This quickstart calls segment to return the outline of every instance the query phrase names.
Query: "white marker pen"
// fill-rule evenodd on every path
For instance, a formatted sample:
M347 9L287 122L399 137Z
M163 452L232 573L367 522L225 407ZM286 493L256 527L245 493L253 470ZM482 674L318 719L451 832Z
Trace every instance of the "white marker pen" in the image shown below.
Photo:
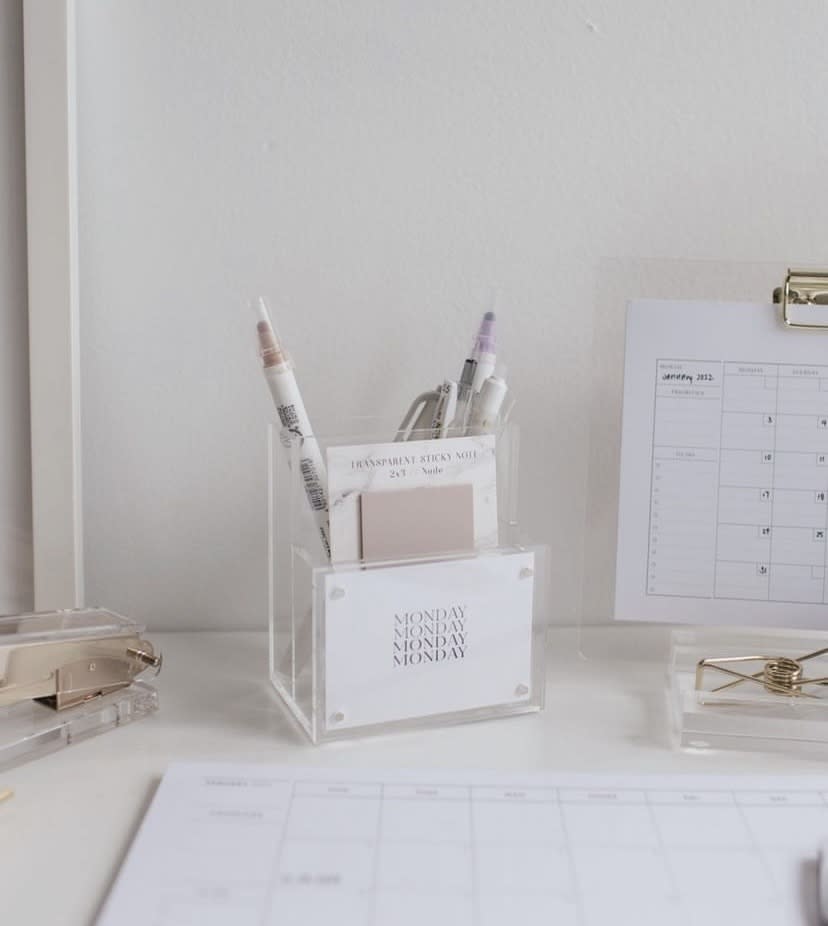
M458 429L454 432L462 435L467 425L471 402L474 395L473 390L473 383L477 364L476 360L470 358L465 361L460 379L457 386L457 405L454 418L449 425L451 430Z
M490 376L485 382L479 394L474 397L467 434L478 435L492 432L495 427L508 390L505 380L497 376Z
M270 389L283 430L283 442L287 448L298 438L300 442L299 464L307 498L327 556L331 556L329 529L326 469L320 448L313 432L293 371L293 366L280 344L272 326L266 304L259 296L254 304L258 317L257 330L264 375Z
M456 418L458 387L455 381L447 380L438 388L439 396L431 425L433 439L440 439L445 437L449 426Z
M474 344L471 356L477 362L472 387L472 393L479 393L487 379L494 374L497 359L496 354L495 331L495 313L490 311L484 314Z

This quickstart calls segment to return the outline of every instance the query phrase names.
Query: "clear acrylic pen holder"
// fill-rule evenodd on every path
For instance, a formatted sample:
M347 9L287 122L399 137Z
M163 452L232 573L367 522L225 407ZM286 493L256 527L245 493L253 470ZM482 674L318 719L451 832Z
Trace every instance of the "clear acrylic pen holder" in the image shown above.
M307 446L280 425L271 424L269 446L270 678L285 705L313 743L402 729L488 719L541 710L544 702L548 548L521 543L516 520L518 430L510 425L494 435L394 442L396 423L367 417L314 435L326 472L332 557L328 557L307 491ZM311 485L311 498L318 500L319 485Z

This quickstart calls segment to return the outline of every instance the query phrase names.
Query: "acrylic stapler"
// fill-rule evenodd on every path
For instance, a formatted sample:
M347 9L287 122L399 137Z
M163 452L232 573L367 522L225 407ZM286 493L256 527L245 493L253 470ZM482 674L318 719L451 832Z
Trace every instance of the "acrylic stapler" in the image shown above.
M141 673L150 667L160 672L161 660L150 642L142 637L143 626L125 617L100 608L32 613L0 618L0 708L33 698L60 711L126 687Z

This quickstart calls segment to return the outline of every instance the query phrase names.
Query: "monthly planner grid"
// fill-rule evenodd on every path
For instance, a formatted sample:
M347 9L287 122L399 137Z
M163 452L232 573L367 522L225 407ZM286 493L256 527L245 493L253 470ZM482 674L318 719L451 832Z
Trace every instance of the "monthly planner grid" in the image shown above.
M103 917L103 924L132 922L118 917L134 903L131 890L142 897L141 922L165 926L193 923L276 924L287 923L401 926L449 922L463 926L496 926L524 921L576 926L633 921L639 924L797 923L802 915L803 885L828 826L828 780L795 786L780 779L773 787L729 778L725 784L622 778L601 780L553 775L532 785L481 774L479 783L389 775L385 779L321 771L314 777L299 769L295 779L258 773L181 773L160 791Z
M344 782L322 785L297 782L292 792L269 900L273 925L282 922L286 909L307 917L307 885L336 883L344 892L335 900L341 922L365 924L421 923L449 913L451 923L503 924L540 915L564 926L606 922L619 903L636 901L638 923L665 922L664 917L710 917L710 886L715 887L715 905L744 914L760 901L763 915L785 916L791 869L780 856L793 812L797 820L796 841L812 837L816 845L828 822L826 792L757 792L552 788L481 788L431 784L396 786L373 784L352 791ZM330 869L305 871L308 858L319 859L332 841L339 847L328 859ZM330 819L330 807L353 801L352 814L334 814L329 830L309 821ZM732 904L721 896L723 872L727 879ZM323 899L320 915L330 909ZM776 810L788 808L783 820Z
M826 568L828 517L828 366L724 361L657 359L655 369L647 587L647 595L664 596L822 603L827 601Z

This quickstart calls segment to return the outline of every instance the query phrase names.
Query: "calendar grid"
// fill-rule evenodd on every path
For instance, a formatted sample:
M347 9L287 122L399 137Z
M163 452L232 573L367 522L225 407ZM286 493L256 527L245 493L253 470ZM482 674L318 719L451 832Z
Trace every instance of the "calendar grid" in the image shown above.
M716 528L714 533L713 574L713 590L717 587L718 578L719 548L719 536L718 523L719 519L718 500L718 489L716 495ZM724 417L720 414L719 423L719 432L718 447L722 447L723 441ZM721 487L721 453L717 453L717 472L716 477L717 485ZM658 382L658 360L656 366L656 382ZM655 428L655 416L654 418L654 430Z
M828 601L828 591L826 588L826 576L828 573L828 500L825 507L825 518L823 522L823 529L825 540L823 552L823 571L822 594L822 601Z
M633 910L637 926L728 926L735 921L763 925L803 922L803 875L828 831L828 777L776 778L685 776L506 775L483 772L471 780L465 773L358 772L345 769L295 769L294 777L263 774L259 766L175 766L167 773L113 890L102 924L142 923L152 926L229 922L245 926L281 926L286 923L386 926L512 926L516 923L550 922L560 926L602 926Z
M651 801L649 793L645 792L646 806L653 829L656 834L659 856L663 864L669 883L669 893L667 899L668 903L678 904L680 897L677 875L668 847L665 843L664 835L659 826L657 816ZM682 919L687 922L686 913L682 911Z
M770 571L774 562L773 556L774 542L776 534L774 516L776 501L776 490L777 438L779 414L779 372L777 368L775 380L773 415L774 423L772 428L773 438L772 458L770 464L770 516L769 520L770 532L768 547L768 582L769 588L768 596L770 600ZM724 422L724 413L721 418ZM763 458L765 453L763 450Z
M266 886L265 899L263 906L262 925L266 920L268 911L272 904L277 887L277 875L281 866L287 830L287 824L289 820L295 792L296 783L292 781L283 783L283 787L289 787L289 793L286 812L283 824L280 829L278 839L275 846L275 857L272 869L272 874Z
M384 797L385 788L384 784L380 784L380 804L377 816L377 824L375 838L375 848L372 869L372 893L370 899L370 922L371 926L379 926L377 898L378 898L380 847L382 828Z
M586 926L586 916L582 896L582 888L578 881L577 867L573 851L570 835L567 828L566 819L562 809L560 800L556 800L556 804L559 820L564 841L567 867L575 893L575 906L576 926Z
M739 792L725 787L672 791L665 788L491 787L407 783L391 787L381 782L328 782L298 782L291 791L284 817L277 868L264 907L263 925L278 926L286 899L317 884L328 884L336 893L341 922L355 926L435 920L447 909L460 926L505 926L531 910L542 910L563 926L589 926L605 922L618 902L637 902L642 923L671 922L693 925L700 910L717 911L722 898L692 889L719 866L730 866L739 891L733 896L733 911L763 908L784 916L792 892L789 867L779 864L790 813L809 820L813 837L828 827L828 806L824 792L769 790ZM306 841L316 848L304 858L325 857L326 863L308 861L309 871L285 870L284 846L308 825L313 832ZM360 845L371 854L371 876L361 888L348 870ZM328 833L318 807L296 803L303 784L314 789L332 822ZM543 828L534 840L519 816L527 809ZM362 840L354 838L366 811L372 821ZM432 881L441 852L450 871ZM428 874L421 888L410 875L422 866ZM501 872L507 856L518 866L509 875ZM431 828L430 838L418 838L422 828Z
M780 603L827 603L828 590L828 367L720 360L712 361L657 358L655 366L650 475L650 508L646 587L647 596L766 601Z
M739 801L736 801L736 806L744 824L746 830L750 837L752 849L761 860L765 875L774 886L775 891L778 892L779 886L776 880L773 868L768 862L768 860L745 812L744 808Z
M474 924L479 924L482 920L481 900L480 899L481 883L478 870L478 860L477 855L478 851L475 830L474 795L474 789L469 789L468 802L470 862L471 868L472 902L472 920Z

